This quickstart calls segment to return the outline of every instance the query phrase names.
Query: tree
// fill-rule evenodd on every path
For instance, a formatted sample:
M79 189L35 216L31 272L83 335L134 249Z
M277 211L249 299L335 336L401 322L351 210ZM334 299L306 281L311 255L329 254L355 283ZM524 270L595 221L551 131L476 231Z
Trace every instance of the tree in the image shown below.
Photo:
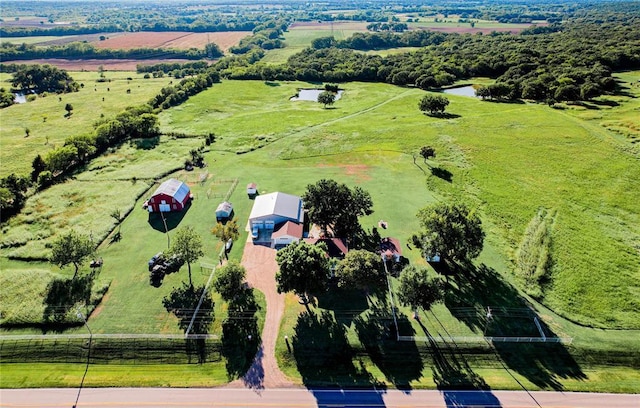
M384 281L383 265L380 256L371 252L364 250L350 250L343 260L338 265L336 275L340 280L340 286L355 287L366 290L372 287L380 286Z
M95 253L95 248L93 243L89 236L70 231L56 239L52 244L52 252L50 262L57 265L63 269L66 265L73 264L75 268L73 279L77 276L79 266L83 264L86 259Z
M464 261L477 257L482 251L485 234L482 228L481 221L476 211L469 209L466 205L458 203L438 203L420 210L417 215L421 225L425 229L420 236L423 255L428 256L439 254L442 260Z
M191 272L191 263L195 261L199 258L204 255L202 239L193 229L190 225L177 230L173 238L173 242L171 246L170 252L177 255L188 264L189 283L193 287Z
M223 299L228 302L232 300L244 290L243 283L246 276L246 271L244 267L235 261L229 261L227 264L217 270L213 283L213 286Z
M40 154L38 154L34 159L32 162L32 166L31 179L33 181L37 181L39 174L46 169L47 166L45 162L42 158Z
M421 100L419 104L419 109L424 112L428 111L430 114L443 113L448 105L449 101L446 97L439 95L425 95Z
M481 97L482 100L484 100L491 97L491 94L489 88L485 86L479 86L481 87L477 88L475 92L476 96Z
M435 158L436 154L434 148L430 146L422 146L420 150L420 154L423 158L425 161L431 157Z
M116 235L119 240L121 233L122 211L118 208L116 208L110 213L110 217L114 219L116 222L118 226L118 231Z
M349 237L359 230L358 217L373 214L372 208L373 204L369 193L357 186L352 191L344 184L339 184L333 180L322 179L315 184L310 184L302 198L308 211L310 221L320 226L325 233L331 228L336 236Z
M410 265L403 270L399 279L400 283L398 290L398 301L405 306L410 307L414 310L414 314L417 319L417 310L420 308L426 311L430 310L432 305L442 300L443 296L443 280L438 276L430 277L426 268L413 265Z
M323 91L318 95L317 102L323 104L325 109L328 105L332 105L335 101L336 97L335 93L327 91Z
M69 103L68 102L65 106L65 110L67 111L67 116L71 116L73 110L73 106Z
M219 222L213 227L211 231L213 235L219 238L222 242L226 242L230 239L235 241L239 236L239 229L237 223L237 219L232 219L234 220L230 220L224 224Z
M324 290L328 281L329 275L329 260L324 249L319 245L312 245L302 242L295 242L278 251L276 255L276 260L279 266L279 270L276 275L277 289L279 293L292 291L301 296L305 303L306 309L310 312L308 304L308 294Z

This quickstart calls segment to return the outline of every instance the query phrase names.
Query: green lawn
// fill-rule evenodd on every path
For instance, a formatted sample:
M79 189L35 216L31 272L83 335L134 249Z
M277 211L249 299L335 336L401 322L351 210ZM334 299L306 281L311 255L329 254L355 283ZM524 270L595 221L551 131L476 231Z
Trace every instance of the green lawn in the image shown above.
M360 30L354 26L350 26L346 29L339 26L333 27L328 23L320 26L309 27L307 26L290 28L284 35L285 47L277 49L269 50L261 61L268 63L280 64L286 62L287 58L301 51L305 48L310 47L313 40L319 38L332 36L337 40L343 40L350 37L357 32L365 32L364 25Z
M388 221L389 229L380 232L400 239L404 246L419 228L415 214L421 207L438 200L461 198L480 208L487 233L485 248L468 280L453 283L446 302L424 318L424 329L403 308L403 330L416 334L478 335L484 330L479 319L457 313L462 307L489 306L524 307L513 271L514 254L528 223L541 207L558 211L552 234L552 270L542 303L526 298L536 309L549 335L575 338L570 347L489 345L457 346L449 341L434 348L425 343L396 343L377 338L385 330L366 314L384 312L389 309L371 307L376 297L348 296L354 305L341 305L339 297L319 299L317 313L326 312L322 320L298 317L303 308L290 295L281 332L293 339L298 324L317 329L318 336L334 333L333 339L321 347L336 346L326 357L313 360L326 349L297 356L302 361L308 356L308 364L300 367L281 343L277 349L285 372L307 384L371 385L373 379L398 386L432 387L446 379L468 387L519 388L518 381L530 388L637 392L639 332L638 306L640 255L637 251L640 207L639 169L633 141L599 124L624 117L637 127L638 121L633 117L638 89L629 83L637 79L638 72L619 77L628 83L630 95L615 97L617 105L595 110L577 106L558 111L545 105L494 103L450 95L449 119L425 116L416 109L424 91L381 84L347 83L343 97L329 110L316 103L288 101L298 88L318 86L299 82L225 81L160 115L162 130L198 134L213 132L218 138L205 155L207 168L172 175L189 183L196 198L186 214L172 219L171 225L192 225L203 237L206 255L192 268L195 285L202 285L209 276L198 263L217 263L220 244L209 232L215 221L214 210L236 178L239 184L230 196L240 225L244 226L252 205L243 188L247 183L256 182L261 193L280 191L301 195L307 185L325 177L360 186L372 194L375 213L362 219L362 226L370 235L380 219ZM28 228L46 217L55 197L65 195L72 186L88 186L87 210L98 201L98 184L122 193L123 208L134 208L122 225L122 240L113 243L108 237L98 252L106 261L99 278L111 281L110 290L88 323L99 333L179 333L176 319L165 312L160 299L187 279L186 266L178 274L168 275L159 289L149 285L146 259L167 246L167 236L141 207L145 194L136 201L147 181L182 161L197 138L162 142L155 149L139 151L130 146L91 163L89 172L62 186L58 195L45 192L29 200L35 202L50 194L50 201L33 210L3 232L26 238L25 248L47 249ZM226 306L217 297L213 333L220 332ZM84 216L83 229L95 222L112 225L107 206L100 217ZM416 154L423 145L435 146L437 158L426 163ZM425 264L417 250L403 246L403 254L412 263ZM244 230L232 251L231 258L240 259L246 237ZM636 330L614 331L586 328L574 323ZM22 270L17 260L4 262L0 265ZM69 223L76 215L62 213L59 217ZM121 384L107 373L97 377ZM611 361L620 366L614 370L604 369ZM3 248L2 256L22 247ZM453 363L443 367L441 356ZM295 341L313 341L303 336ZM517 322L513 330L526 326Z
M79 92L60 95L51 94L45 97L39 97L34 101L23 104L18 104L0 110L1 133L0 138L0 161L2 165L0 172L0 178L13 172L25 175L30 172L33 158L38 154L44 155L53 148L62 144L66 138L77 135L90 134L94 129L93 125L103 117L111 118L128 106L136 106L147 102L173 79L168 77L143 79L143 75L132 72L105 72L105 78L111 82L96 82L99 77L98 72L69 72L73 79L84 85ZM0 87L10 88L10 78L3 74ZM73 114L66 119L64 107L69 102L73 107ZM28 138L25 131L28 127L30 131Z

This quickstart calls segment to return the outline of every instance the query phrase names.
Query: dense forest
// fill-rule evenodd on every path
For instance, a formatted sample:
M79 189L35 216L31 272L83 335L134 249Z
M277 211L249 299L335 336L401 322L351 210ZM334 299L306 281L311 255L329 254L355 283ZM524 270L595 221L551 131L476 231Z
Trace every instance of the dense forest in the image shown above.
M239 79L291 79L334 82L355 81L379 81L402 85L412 85L425 89L439 88L450 85L458 80L479 76L495 78L502 84L498 98L566 101L591 98L614 90L616 84L610 75L615 70L636 69L640 67L640 9L638 13L620 13L598 16L548 27L540 33L529 32L519 35L493 33L489 35L449 34L424 31L411 31L400 34L386 32L360 33L341 41L328 37L314 40L312 47L290 57L287 63L279 66L263 65L229 67L223 70L222 76ZM414 51L382 57L359 52L396 47L420 47Z

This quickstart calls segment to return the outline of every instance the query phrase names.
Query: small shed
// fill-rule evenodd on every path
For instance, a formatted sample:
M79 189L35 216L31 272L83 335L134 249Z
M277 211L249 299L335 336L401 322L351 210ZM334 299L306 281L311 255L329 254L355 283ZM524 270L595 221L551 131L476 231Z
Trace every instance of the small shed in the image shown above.
M255 197L257 194L257 184L252 182L247 185L247 193L249 197Z
M227 219L231 218L233 211L233 207L231 203L227 201L224 201L217 206L215 213L216 214L216 218L218 221Z
M172 178L162 183L147 202L147 210L150 212L159 212L182 211L187 205L192 197L190 190L186 183Z
M395 238L391 237L386 237L381 240L380 245L380 253L383 261L387 261L394 260L395 262L399 262L402 255L402 251L399 240Z

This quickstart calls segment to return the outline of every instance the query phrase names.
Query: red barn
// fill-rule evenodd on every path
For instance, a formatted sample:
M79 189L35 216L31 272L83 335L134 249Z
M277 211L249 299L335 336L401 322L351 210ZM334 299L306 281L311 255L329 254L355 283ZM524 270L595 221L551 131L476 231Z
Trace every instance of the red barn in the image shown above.
M183 182L176 179L169 179L161 184L148 201L147 203L149 212L159 212L182 211L192 197L189 187Z

